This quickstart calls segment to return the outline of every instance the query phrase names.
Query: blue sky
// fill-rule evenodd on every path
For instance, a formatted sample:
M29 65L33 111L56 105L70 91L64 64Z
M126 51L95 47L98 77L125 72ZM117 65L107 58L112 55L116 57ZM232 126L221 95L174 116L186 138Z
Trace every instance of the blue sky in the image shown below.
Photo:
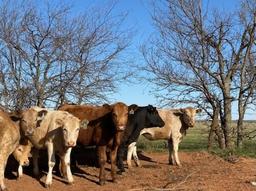
M142 58L139 52L139 47L150 35L154 31L150 15L150 0L116 0L117 3L114 9L113 14L117 14L124 13L128 12L126 22L128 26L133 28L137 32L133 39L133 42L129 50L134 58L134 62L138 64L143 62ZM130 104L146 105L151 104L158 105L153 95L149 92L152 87L150 87L149 83L141 82L136 81L136 84L125 84L119 87L118 91L111 97L113 101L120 101L124 102L129 105ZM92 7L94 6L107 5L108 2L114 2L108 0L102 1L104 0L85 0L87 1L79 0L73 0L73 5L75 9L80 10L86 9L87 6Z
M130 48L132 55L135 59L136 64L143 64L143 60L139 52L139 47L145 40L149 38L154 31L154 27L152 25L152 21L150 15L150 4L151 0L115 0L117 1L109 0L66 0L66 2L71 3L74 11L81 12L85 11L91 7L105 6L111 2L117 2L112 14L117 14L128 12L128 15L126 20L127 26L132 27L136 30L136 34L134 37L133 42ZM112 101L122 101L128 104L132 104L135 103L139 105L145 105L152 104L158 107L157 101L154 97L150 92L152 88L149 83L141 82L136 83L138 84L125 84L120 86L117 93L112 96ZM237 4L239 4L239 0L203 0L203 7L207 6L209 10L216 9L227 11L234 10ZM255 114L253 111L249 111L245 118L246 119L252 119ZM234 109L233 118L236 119L237 117L236 109Z

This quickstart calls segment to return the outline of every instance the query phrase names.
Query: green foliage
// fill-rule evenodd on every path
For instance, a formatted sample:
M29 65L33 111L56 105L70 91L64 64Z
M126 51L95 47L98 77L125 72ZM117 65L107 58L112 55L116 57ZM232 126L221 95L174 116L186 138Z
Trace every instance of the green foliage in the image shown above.
M179 151L184 151L188 152L197 151L207 151L208 136L209 130L209 124L203 121L199 121L201 122L197 122L196 127L188 129L187 134L183 139L179 147ZM243 143L242 148L236 148L232 150L222 150L218 148L217 141L213 144L213 148L209 152L216 154L224 158L230 155L237 155L247 157L252 157L256 158L256 138L252 138L256 133L249 133L256 130L256 121L246 121L244 125L245 129L244 130L246 135L247 135L244 139ZM138 150L153 152L168 152L167 141L165 140L149 141L141 135L138 142ZM235 139L235 128L233 134ZM235 127L235 123L234 126Z

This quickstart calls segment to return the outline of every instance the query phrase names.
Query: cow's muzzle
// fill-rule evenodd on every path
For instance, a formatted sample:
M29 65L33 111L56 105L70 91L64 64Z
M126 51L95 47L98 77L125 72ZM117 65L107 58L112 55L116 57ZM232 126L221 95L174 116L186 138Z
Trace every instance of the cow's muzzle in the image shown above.
M27 160L23 162L22 166L29 166L29 160Z
M68 141L67 143L67 147L72 147L76 146L76 142L74 141Z
M28 128L25 132L25 136L33 136L34 132L34 131L31 127L29 130Z
M117 129L119 131L124 131L125 130L125 126L123 124L122 126L118 126Z

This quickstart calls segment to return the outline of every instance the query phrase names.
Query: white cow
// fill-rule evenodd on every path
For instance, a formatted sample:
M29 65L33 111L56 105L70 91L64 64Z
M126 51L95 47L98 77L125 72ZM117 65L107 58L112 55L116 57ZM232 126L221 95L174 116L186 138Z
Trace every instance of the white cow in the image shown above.
M45 184L46 187L50 187L52 183L52 171L55 164L55 153L59 155L62 163L65 167L66 171L65 174L67 178L69 184L72 184L74 180L70 168L70 156L72 147L76 146L76 143L80 127L85 128L87 127L88 121L86 120L81 123L79 119L65 111L56 111L46 110L45 108L34 107L22 112L22 116L20 125L22 130L27 138L28 138L36 149L47 149L48 155L48 172ZM40 175L39 174L38 163L38 152L33 152L33 164L34 166L33 171L36 176Z

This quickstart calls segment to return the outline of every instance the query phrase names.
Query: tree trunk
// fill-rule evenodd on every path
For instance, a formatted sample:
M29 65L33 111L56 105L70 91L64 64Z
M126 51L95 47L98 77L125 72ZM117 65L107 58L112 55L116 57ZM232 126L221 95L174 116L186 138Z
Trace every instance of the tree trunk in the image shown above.
M229 149L233 148L234 144L232 140L232 124L231 107L232 99L230 93L230 82L228 79L225 83L224 102L224 130L225 144L227 149Z
M219 108L217 107L213 109L213 117L208 138L208 150L212 148L212 146L214 138L214 133L216 134L218 138L218 142L219 148L224 149L225 147L225 143L222 131L219 124Z
M237 123L237 141L236 145L239 149L240 148L242 147L243 135L243 125L244 115L245 111L241 100L240 99L238 105L239 117Z

